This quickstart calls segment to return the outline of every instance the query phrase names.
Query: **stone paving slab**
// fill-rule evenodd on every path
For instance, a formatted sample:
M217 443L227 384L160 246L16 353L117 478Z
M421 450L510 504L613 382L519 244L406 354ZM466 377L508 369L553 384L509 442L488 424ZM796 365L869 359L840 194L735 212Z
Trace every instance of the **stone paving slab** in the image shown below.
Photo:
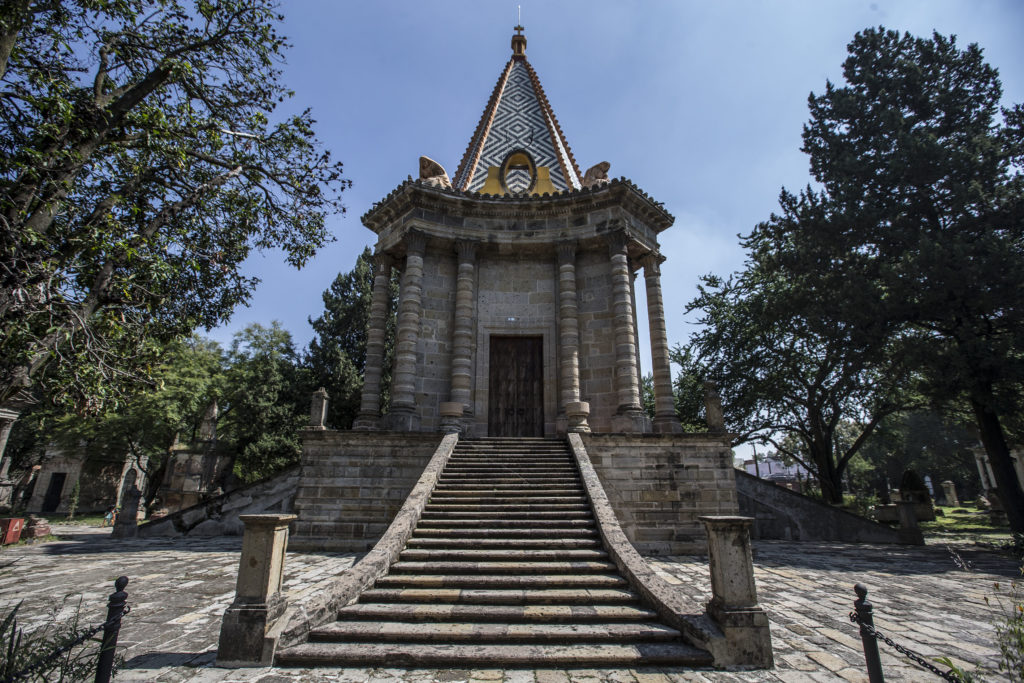
M763 541L754 543L755 570L760 600L770 616L776 667L773 671L729 672L656 668L605 670L588 669L518 670L488 669L467 670L220 668L213 665L221 617L233 598L241 539L237 537L200 539L158 538L115 541L106 529L70 525L54 527L61 540L0 550L0 609L4 611L23 599L20 617L27 629L44 621L53 611L67 617L81 599L83 622L98 623L104 618L106 600L118 575L128 575L131 613L126 619L119 642L127 663L114 680L177 683L287 683L292 681L421 682L585 683L604 681L643 683L745 681L867 681L856 627L847 620L854 596L851 586L858 581L868 585L878 628L904 645L930 657L947 655L968 669L986 668L986 680L1007 680L995 672L998 660L993 621L999 608L991 598L996 583L1018 576L1018 565L1008 557L975 548L905 547ZM288 553L285 586L293 602L308 597L313 583L345 571L360 558L359 553ZM711 595L705 557L656 557L649 560L660 576L705 600ZM939 679L889 650L883 645L883 664L887 681L935 681ZM971 572L957 567L962 562L972 563Z

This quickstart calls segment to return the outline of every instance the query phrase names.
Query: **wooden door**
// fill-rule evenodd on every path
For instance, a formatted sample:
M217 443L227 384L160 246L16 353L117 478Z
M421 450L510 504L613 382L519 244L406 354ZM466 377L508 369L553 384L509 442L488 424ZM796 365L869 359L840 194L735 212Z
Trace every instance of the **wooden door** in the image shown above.
M489 436L544 436L543 386L543 337L506 337L492 336L490 340L488 430Z

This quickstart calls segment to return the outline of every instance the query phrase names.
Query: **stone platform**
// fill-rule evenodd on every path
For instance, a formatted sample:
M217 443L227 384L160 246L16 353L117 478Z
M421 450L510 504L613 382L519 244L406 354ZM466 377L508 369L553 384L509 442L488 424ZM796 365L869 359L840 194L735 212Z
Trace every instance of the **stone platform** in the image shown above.
M998 656L992 623L998 607L984 603L994 584L1018 576L1017 565L1007 557L973 548L954 549L975 566L971 573L958 568L952 554L942 546L910 547L762 541L754 543L755 571L761 603L769 613L777 667L770 672L725 672L656 668L603 670L589 669L511 670L363 669L223 669L212 666L222 615L233 598L241 538L160 538L114 541L108 529L55 525L62 541L0 550L0 611L24 599L19 620L30 627L65 599L65 610L82 598L82 619L89 623L100 622L115 577L124 573L132 579L127 589L132 610L120 635L126 662L116 681L285 683L289 681L497 681L534 683L617 681L866 681L856 628L848 621L855 581L869 585L878 627L901 643L931 658L949 654L962 665L995 670ZM360 554L296 552L288 554L285 587L293 601L308 598L301 588L352 566ZM650 558L651 563L666 580L702 597L710 594L706 557L679 556ZM886 681L932 681L938 679L907 661L883 652ZM1006 680L991 672L985 680Z

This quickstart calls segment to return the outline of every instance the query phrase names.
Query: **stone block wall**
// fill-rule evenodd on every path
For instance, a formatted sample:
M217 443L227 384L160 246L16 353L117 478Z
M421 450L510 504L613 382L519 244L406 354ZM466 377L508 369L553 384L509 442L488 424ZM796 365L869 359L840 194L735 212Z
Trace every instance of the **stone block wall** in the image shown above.
M618 398L614 383L615 361L615 337L612 282L608 249L606 248L582 252L577 255L578 322L580 339L579 356L580 400L590 403L589 427L596 432L612 432L611 419L618 407Z
M658 555L703 554L707 551L705 530L697 518L703 515L735 515L739 512L729 437L703 434L664 435L658 434L581 434L583 443L625 534L640 553Z
M292 511L298 515L290 541L290 548L306 550L360 551L370 549L388 527L422 473L444 435L419 432L361 432L326 430L307 430L302 433L303 443L300 478Z
M758 539L808 541L832 541L854 543L901 543L898 530L831 506L738 470L735 476L741 514L756 519L751 531L751 538Z
M452 249L428 249L424 257L421 302L422 308L417 353L416 401L420 421L420 429L424 431L437 431L440 425L439 403L449 400L451 388L451 363L457 269L456 255Z

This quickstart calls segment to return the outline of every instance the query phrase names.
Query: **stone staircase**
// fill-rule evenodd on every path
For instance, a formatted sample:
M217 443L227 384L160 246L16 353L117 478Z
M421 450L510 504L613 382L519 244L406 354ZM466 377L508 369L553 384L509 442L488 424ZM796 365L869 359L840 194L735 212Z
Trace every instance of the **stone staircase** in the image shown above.
M709 652L687 645L678 631L660 622L657 613L643 604L607 556L574 460L563 440L491 438L459 442L441 475L413 535L390 570L354 603L340 609L337 620L311 631L308 642L277 652L276 664L288 666L343 665L374 666L633 666L651 664L695 666L712 664Z

